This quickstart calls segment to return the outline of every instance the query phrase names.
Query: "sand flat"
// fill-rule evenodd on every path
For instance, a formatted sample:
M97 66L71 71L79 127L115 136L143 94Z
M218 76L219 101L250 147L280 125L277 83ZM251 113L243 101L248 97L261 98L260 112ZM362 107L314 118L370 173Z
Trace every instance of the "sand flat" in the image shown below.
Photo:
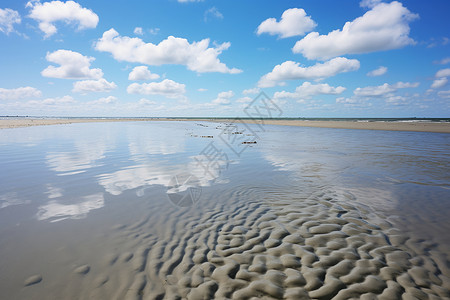
M202 121L225 122L237 122L249 124L259 124L276 125L291 126L312 127L327 128L350 129L378 130L399 131L427 132L450 133L450 123L426 122L415 122L411 121L399 122L383 122L379 121L367 122L345 121L329 121L289 120L266 119L262 120L240 119L202 119L166 118L108 118L104 119L94 118L83 118L77 119L0 119L0 129L45 125L51 125L94 122L116 122L139 121Z
M25 118L27 119L0 119L0 129L11 128L28 127L33 126L52 125L56 125L78 123L103 122L116 122L133 121L137 121L141 119L121 119L123 118L113 119L84 118L76 119L35 119L29 118L31 119Z
M264 120L264 124L275 125L295 126L329 128L352 129L380 130L399 131L433 132L450 133L450 123L419 122L363 122L341 121L320 121L286 120ZM252 120L244 120L245 123L254 123Z
M310 127L327 128L350 129L379 130L398 131L429 132L450 133L450 123L403 121L405 122L389 122L375 121L367 122L347 121L341 120L337 121L293 120L284 119L286 120L270 119L259 120L245 119L229 119L225 120L221 119L219 120L214 120L212 121L227 122L237 122L249 124L274 125L291 126Z
M17 130L0 131L0 168L7 171L0 174L0 255L4 258L0 263L0 284L0 299L30 299L34 297L53 299L423 299L446 299L450 297L450 242L448 238L450 199L448 148L450 144L449 135L384 131L339 130L306 128L291 126L267 126L255 145L248 146L238 157L225 147L223 134L229 123L191 122L140 122L75 124L71 126L47 126ZM227 152L233 162L221 172L207 172L195 162L210 143ZM173 174L183 185L177 189L179 195L192 194L180 176L185 173L197 176L195 190L201 189L200 197L189 206L177 206L169 191L173 191Z

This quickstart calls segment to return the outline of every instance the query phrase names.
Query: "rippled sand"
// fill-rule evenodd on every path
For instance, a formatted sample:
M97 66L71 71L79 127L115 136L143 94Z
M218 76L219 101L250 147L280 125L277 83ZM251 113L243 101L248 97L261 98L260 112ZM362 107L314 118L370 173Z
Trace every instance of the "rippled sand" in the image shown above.
M279 145L281 128L269 128L267 137L248 150L245 163L230 165L228 178L217 178L213 186L204 182L201 199L191 207L176 207L167 195L170 171L156 172L157 162L179 152L171 147L184 135L187 141L210 143L209 139L199 138L212 134L215 138L220 129L213 126L198 132L188 130L175 137L175 143L167 138L159 149L156 141L168 133L134 125L125 128L129 139L129 151L137 165L124 164L121 168L113 166L116 161L129 157L120 152L113 155L105 145L95 164L94 155L83 155L93 161L81 160L71 168L58 162L57 157L73 157L67 152L46 154L49 166L63 181L54 181L45 195L49 198L37 205L36 228L29 225L22 231L9 224L1 236L1 253L6 253L7 259L0 263L0 298L11 299L253 299L450 299L450 243L446 235L448 206L443 200L448 195L446 177L438 174L446 165L442 160L436 168L433 161L442 154L438 143L431 145L436 153L431 156L419 149L406 156L404 148L380 148L375 152L356 148L350 157L344 155L361 136L354 136L358 132L330 131L324 136L317 135L318 131L289 131L300 154L291 153L292 146ZM77 185L84 174L83 188L89 190L91 181L94 186L87 196L77 189L76 206L63 202L66 185ZM10 209L33 206L19 200L8 203ZM153 161L142 155L151 151L166 153ZM395 193L409 199L407 209L400 211L399 197ZM402 134L407 143L414 142L416 135ZM251 159L259 153L269 161L271 167L265 166L261 157ZM299 136L308 141L315 137L314 144L301 143ZM384 132L375 136L377 142L383 141ZM99 162L106 155L112 155L112 160ZM403 166L402 172L396 172L396 162ZM408 164L412 157L422 162ZM383 173L397 178L379 178ZM354 186L347 181L361 181ZM420 176L413 171L424 169ZM14 249L7 249L14 240ZM97 127L102 133L107 127ZM339 146L333 139L344 143ZM267 141L273 141L279 149ZM370 170L374 175L363 173Z
M202 203L203 209L181 210L173 207L158 218L147 217L130 224L117 224L107 237L113 241L108 253L96 253L90 261L75 267L69 278L60 278L66 283L57 289L39 290L49 297L89 299L307 299L444 299L450 297L450 272L447 255L436 250L432 242L418 239L408 233L395 229L395 220L382 219L366 206L359 204L351 193L328 190L318 193L307 198L289 199L283 191L243 188L224 196L227 202ZM34 284L38 292L42 276L38 274L24 281L25 286ZM24 297L34 294L33 287L28 287L23 292Z

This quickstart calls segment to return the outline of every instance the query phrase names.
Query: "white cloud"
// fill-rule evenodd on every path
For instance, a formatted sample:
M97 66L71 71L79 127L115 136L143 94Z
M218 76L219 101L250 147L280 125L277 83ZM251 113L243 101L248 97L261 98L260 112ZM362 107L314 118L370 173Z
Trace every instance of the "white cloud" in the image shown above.
M420 85L419 82L412 83L408 82L401 82L401 81L392 85L395 89L410 88L415 88L419 86Z
M223 19L223 16L221 12L215 7L212 7L205 11L204 16L204 21L207 22L211 19L213 18L220 19L220 20Z
M208 48L210 39L204 39L198 42L189 43L187 39L170 36L158 44L146 43L140 38L121 37L118 32L113 29L104 32L102 37L96 42L95 46L96 50L111 53L116 60L141 63L149 65L178 64L187 66L187 69L201 73L206 72L212 72L229 73L233 74L243 72L235 68L230 69L218 59L218 55L230 47L231 43L224 43L212 48Z
M371 76L371 77L384 75L387 72L388 68L383 66L380 66L380 67L367 73L367 76Z
M317 25L311 18L312 17L306 15L305 9L295 8L291 8L284 11L279 22L275 18L271 18L267 19L261 23L258 27L257 32L258 35L265 33L272 35L278 35L282 38L285 38L295 36L303 36L307 32L309 32L314 29Z
M138 66L134 68L133 68L128 77L129 80L135 80L133 81L140 80L154 80L159 78L160 76L157 74L152 73L149 71L147 66Z
M14 32L14 24L20 24L21 22L21 18L18 12L14 10L8 8L2 9L0 7L0 31L6 34L8 34L12 32Z
M204 88L200 88L198 89L197 90L197 91L202 92L204 92L208 90Z
M283 91L274 93L274 98L277 99L289 98L298 99L308 99L316 95L336 95L340 94L346 90L346 88L341 86L333 87L327 84L313 84L309 82L304 82L302 85L297 87L294 93Z
M107 97L103 97L91 102L91 104L112 104L117 103L118 99L117 97L113 96L109 96Z
M385 100L387 104L388 103L394 105L403 105L407 104L407 98L403 96L398 96L390 95L392 96L388 96Z
M445 57L447 58L444 58L441 60L435 62L435 63L445 65L443 64L447 64L450 63L450 57Z
M261 91L260 90L259 88L250 88L252 89L247 89L242 92L242 94L246 95L253 94L257 94Z
M445 68L447 69L442 69L438 71L435 75L436 78L439 78L446 77L450 76L450 68Z
M354 104L359 102L359 100L355 98L350 98L340 97L336 99L336 103L347 104Z
M356 96L365 97L379 97L396 92L398 89L407 88L415 88L419 86L419 83L398 82L396 83L391 85L387 83L382 84L384 85L376 86L370 86L362 88L357 88L353 91Z
M283 85L282 81L287 80L314 79L331 77L339 73L354 71L359 69L360 65L359 61L355 59L349 59L341 57L338 57L323 63L318 63L309 67L302 67L298 62L288 61L274 67L272 71L261 78L258 84L259 87L272 87L276 85Z
M94 92L107 92L117 88L117 85L113 82L109 82L103 78L102 78L98 80L90 80L78 81L73 84L73 88L72 91L75 92L83 93Z
M360 2L360 6L364 8L372 8L376 6L382 2L382 0L363 0Z
M230 97L231 99L234 95L234 92L230 90L231 91L220 92L217 97L217 98L212 101L212 104L219 105L225 105L230 104Z
M301 40L297 42L293 48L293 53L300 53L309 59L319 59L323 60L342 55L367 53L377 51L396 49L416 43L409 36L410 29L409 22L419 17L412 13L399 2L394 1L388 4L386 3L380 3L361 17L357 18L351 22L347 22L341 30L335 30L325 35L321 35L317 32L310 33Z
M213 100L212 103L218 105L225 105L230 104L230 100L225 98L217 98Z
M97 15L92 10L81 7L77 2L71 1L64 2L60 1L54 1L42 3L39 1L29 1L26 6L31 9L29 17L37 21L39 25L40 30L44 32L46 37L49 37L57 32L57 28L53 23L58 21L62 21L68 24L78 24L77 29L80 30L91 28L95 28L97 26L99 19Z
M156 105L157 103L157 102L143 98L141 98L138 103L140 105Z
M253 101L253 99L247 96L245 97L243 97L236 100L236 102L241 103L251 103L249 102Z
M32 100L27 102L28 105L62 105L66 104L75 103L76 101L71 96L67 95L66 96L53 98L48 98L40 101L36 100Z
M103 73L101 69L95 68L90 70L90 64L96 58L84 56L80 53L68 50L58 50L51 53L47 53L46 57L47 61L60 65L59 67L49 66L41 72L42 76L47 77L55 78L72 79L98 79L102 77Z
M438 96L442 98L449 99L450 99L450 90L446 90L448 91L442 91L438 92Z
M447 84L448 83L448 79L445 77L441 78L439 78L433 81L432 86L431 84L431 88L432 88L436 89L441 88Z
M162 95L171 98L176 98L182 96L185 92L185 84L181 84L174 81L167 79L162 80L164 81L158 82L144 83L140 84L136 83L133 83L128 86L127 91L130 94L159 95Z
M218 98L230 98L234 96L234 92L230 90L230 91L221 92L218 94Z
M396 89L390 85L386 83L385 84L378 86L370 86L362 88L359 88L359 87L354 90L354 94L358 96L371 97L378 97L386 94L391 93L396 91Z
M134 34L139 35L143 35L143 31L142 27L136 27L134 30Z
M28 98L38 98L42 96L42 92L39 90L35 88L27 86L28 87L21 87L13 89L8 89L0 88L0 100L18 100Z
M159 33L160 29L161 28L151 28L150 30L149 28L149 33L153 35L157 35Z

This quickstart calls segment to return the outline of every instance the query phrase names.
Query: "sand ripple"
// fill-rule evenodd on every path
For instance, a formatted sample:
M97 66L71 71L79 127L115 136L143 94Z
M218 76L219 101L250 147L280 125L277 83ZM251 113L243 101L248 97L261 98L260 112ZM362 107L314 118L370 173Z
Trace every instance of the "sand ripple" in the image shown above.
M112 232L120 245L105 256L102 262L80 267L74 271L78 276L77 287L83 298L108 299L359 299L441 299L450 298L450 274L448 257L440 251L436 251L432 243L418 239L398 230L388 218L380 218L369 207L356 203L356 199L349 193L330 191L314 194L307 198L292 199L279 193L275 202L273 193L268 193L256 188L243 187L227 196L231 201L224 203L219 202L203 203L204 209L193 208L189 211L173 208L167 215L156 218L145 217L134 224L118 225Z

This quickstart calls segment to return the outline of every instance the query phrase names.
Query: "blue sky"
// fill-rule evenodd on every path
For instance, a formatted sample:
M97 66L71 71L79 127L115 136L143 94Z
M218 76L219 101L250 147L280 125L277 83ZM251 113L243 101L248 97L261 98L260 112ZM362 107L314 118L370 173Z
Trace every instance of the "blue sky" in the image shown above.
M187 116L244 116L243 108L261 92L265 92L283 111L284 117L450 117L450 22L448 18L450 4L447 0L423 1L416 0L390 1L365 0L361 1L310 0L306 1L215 1L211 0L107 1L31 1L3 0L0 7L0 115L63 116L127 116L134 117Z

